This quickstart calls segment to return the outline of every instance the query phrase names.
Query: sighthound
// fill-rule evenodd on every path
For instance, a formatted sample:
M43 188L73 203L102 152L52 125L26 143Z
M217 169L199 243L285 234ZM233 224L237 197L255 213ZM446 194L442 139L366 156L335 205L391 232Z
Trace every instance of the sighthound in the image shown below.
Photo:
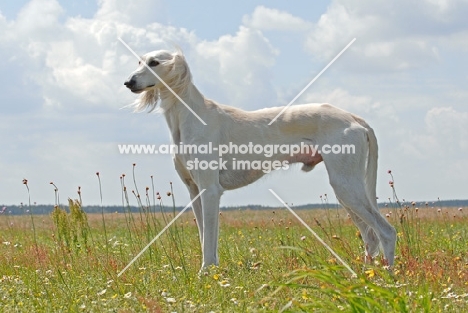
M366 260L378 255L380 248L388 265L393 265L396 239L396 231L379 212L376 199L376 183L378 150L377 141L373 130L362 118L327 104L307 104L290 106L273 124L268 125L283 108L275 107L252 111L246 111L217 103L204 97L193 83L191 73L185 58L181 52L155 51L143 56L137 69L130 75L125 84L131 91L140 95L133 105L136 111L153 110L157 107L165 116L174 144L206 145L211 142L213 146L233 144L240 146L252 143L262 145L300 145L304 143L317 145L321 147L325 145L355 145L355 154L307 154L301 153L291 156L287 154L279 154L269 157L259 154L224 154L223 158L227 164L226 168L201 170L197 169L187 169L187 162L196 160L218 161L218 154L175 154L174 161L176 170L187 187L192 199L196 197L202 189L207 189L192 205L198 227L203 256L202 269L212 264L218 265L219 204L220 198L224 191L239 188L254 182L264 175L264 171L256 169L233 169L230 165L234 159L242 159L248 161L277 161L293 163L303 163L302 170L307 172L313 169L315 165L323 161L329 176L329 181L341 205L345 208L360 231L365 245ZM185 105L189 106L198 117L193 114ZM163 84L153 72L165 82ZM200 118L208 124L203 125Z

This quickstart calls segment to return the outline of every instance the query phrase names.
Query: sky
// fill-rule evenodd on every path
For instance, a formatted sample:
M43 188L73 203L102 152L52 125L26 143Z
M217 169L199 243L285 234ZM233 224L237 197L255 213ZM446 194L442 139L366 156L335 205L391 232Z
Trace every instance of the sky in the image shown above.
M174 50L176 45L183 49L192 72L194 83L205 96L218 102L249 110L288 104L354 37L355 42L294 104L327 102L361 116L375 129L380 148L377 193L382 202L392 197L387 170L392 170L399 199L427 201L468 198L468 33L468 0L376 1L367 0L347 1L247 1L225 2L200 0L196 2L140 0L99 0L95 1L17 0L0 3L0 205L28 203L28 193L21 180L27 179L32 203L55 204L53 182L58 188L61 201L76 197L80 185L84 205L101 204L97 171L100 175L103 205L121 205L121 175L125 173L127 189L133 190L133 162L136 184L141 193L154 180L155 189L166 194L172 181L177 205L186 205L189 201L188 192L175 172L170 155L120 155L117 144L170 144L170 137L164 117L157 113L134 113L125 107L137 97L122 85L139 61L118 41L119 36L139 54L161 49ZM221 206L256 204L282 206L268 190L272 189L289 204L321 203L320 196L326 194L331 202L336 202L322 163L309 173L300 172L300 166L268 175L249 186L224 193Z

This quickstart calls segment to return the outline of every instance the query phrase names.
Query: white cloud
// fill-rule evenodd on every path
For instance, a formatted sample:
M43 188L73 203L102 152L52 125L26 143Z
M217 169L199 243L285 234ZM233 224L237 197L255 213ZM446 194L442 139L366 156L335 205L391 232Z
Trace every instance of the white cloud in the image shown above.
M264 6L257 6L254 11L251 15L245 15L243 18L243 24L248 27L260 30L271 31L294 31L294 32L307 30L311 27L311 23L306 21L287 12L281 11L276 9L268 8Z
M432 138L436 138L438 147L432 147L433 150L440 151L440 153L445 154L449 153L454 154L464 153L468 152L468 111L464 112L457 111L451 107L435 107L428 111L425 120L428 133ZM459 155L460 158L463 155Z
M440 61L439 54L440 47L445 47L440 43L447 35L456 33L463 29L459 24L462 20L459 13L468 11L468 4L463 2L438 2L438 4L421 2L410 4L403 0L384 3L365 0L351 3L345 1L337 0L332 2L327 11L320 18L309 34L306 44L306 48L315 57L328 60L338 53L353 37L358 39L348 52L348 60L347 66L355 71L363 72L368 71L402 71L415 68L419 69L436 64ZM448 25L447 17L452 19Z
M17 38L17 40L24 41L24 39L39 40L51 39L57 36L57 31L60 27L59 17L65 12L56 0L32 0L23 7L19 13L14 25L14 35L23 38ZM51 32L53 29L56 31Z
M214 93L205 95L208 97L217 96L230 102L228 104L250 109L266 107L276 100L276 94L270 80L271 74L269 70L274 64L277 51L262 34L260 31L251 29L241 26L239 30L234 36L230 35L221 36L217 41L203 41L196 45L197 58L195 70L197 71L194 75L201 78L201 82L208 85L208 89ZM221 89L224 93L215 92L216 89Z
M161 16L162 6L161 1L149 0L138 0L134 1L118 0L98 0L99 8L95 16L95 19L112 23L126 24L140 27L144 27L157 20Z
M416 133L412 131L407 131L406 135L407 139L403 141L401 145L406 154L418 157L418 159L446 160L451 159L447 167L450 168L455 160L463 160L467 158L465 156L468 151L468 129L466 125L468 125L468 112L464 111L458 111L451 107L435 107L427 111L424 121L424 128L422 132Z

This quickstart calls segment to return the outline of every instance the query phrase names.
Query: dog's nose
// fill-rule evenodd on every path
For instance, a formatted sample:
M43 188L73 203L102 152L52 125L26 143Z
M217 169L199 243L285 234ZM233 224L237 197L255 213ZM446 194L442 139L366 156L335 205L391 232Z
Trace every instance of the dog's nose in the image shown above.
M135 80L131 79L126 81L125 80L124 84L126 87L131 89L132 88L135 86Z

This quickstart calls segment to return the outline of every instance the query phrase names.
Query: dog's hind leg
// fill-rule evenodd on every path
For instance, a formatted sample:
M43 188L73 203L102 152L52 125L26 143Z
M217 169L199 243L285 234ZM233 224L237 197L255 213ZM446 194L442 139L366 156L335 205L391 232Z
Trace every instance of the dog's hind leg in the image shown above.
M363 220L356 215L353 211L346 207L344 203L341 203L349 214L351 218L354 223L358 228L364 243L365 251L365 260L366 262L371 260L379 254L380 242L378 237L374 230L367 225Z
M388 222L372 204L367 197L364 183L361 178L355 177L341 177L337 179L335 174L331 174L330 181L336 195L340 202L357 216L356 221L358 221L357 225L363 235L363 239L366 245L366 254L372 256L377 252L379 247L378 242L381 242L388 265L393 265L395 249L396 235L395 229ZM374 238L375 234L378 238Z
M381 214L375 204L375 199L370 199L371 195L368 195L368 187L366 183L376 183L374 182L366 182L366 164L368 152L368 145L365 134L364 129L348 129L340 137L343 143L350 144L354 144L355 148L354 154L331 154L323 155L324 162L328 172L330 182L340 203L356 215L355 221L363 234L363 238L366 241L368 252L371 256L378 251L378 246L377 242L380 241L383 249L385 258L389 265L393 265L394 260L396 237L396 231ZM377 236L378 240L374 238L374 234Z

